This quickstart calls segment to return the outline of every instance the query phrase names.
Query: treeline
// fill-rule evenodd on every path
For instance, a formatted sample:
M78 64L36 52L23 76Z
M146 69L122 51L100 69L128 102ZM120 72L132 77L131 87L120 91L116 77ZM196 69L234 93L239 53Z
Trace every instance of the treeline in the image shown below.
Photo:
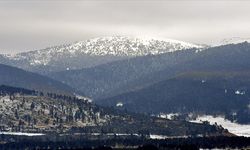
M211 137L189 138L184 138L161 140L157 140L141 138L117 138L101 140L99 139L93 139L91 140L77 136L66 136L58 137L54 136L49 138L50 137L32 137L18 136L18 138L15 136L5 135L1 135L0 138L2 142L0 144L0 149L101 149L99 148L112 149L124 149L130 147L130 149L136 149L140 150L145 149L155 150L178 149L201 149L199 148L210 149L215 148L224 149L228 148L233 149L238 149L249 148L250 144L250 138L242 137Z
M21 94L30 95L37 95L38 93L38 92L34 90L30 90L22 88L8 86L4 85L0 85L0 95L3 96L7 95L11 95L18 94L16 93L23 95Z
M53 93L46 92L48 93L46 93L39 91L27 89L16 87L9 86L5 85L0 85L0 96L4 96L8 95L12 97L14 97L16 94L23 95L37 96L48 97L54 99L60 99L74 102L78 102L80 99L76 98L78 97L72 96L59 94Z
M62 100L68 103L69 104L76 104L79 106L84 106L91 107L96 111L101 108L94 104L90 104L90 103L88 100L84 99L85 100L77 98L76 96L59 94L55 93L38 91L21 88L4 85L0 85L0 96L10 96L11 99L14 99L16 94L21 95L27 95L34 96L47 97L53 99ZM112 109L109 107L102 107L107 113L111 113L120 114L121 112L121 111L113 109L112 107Z

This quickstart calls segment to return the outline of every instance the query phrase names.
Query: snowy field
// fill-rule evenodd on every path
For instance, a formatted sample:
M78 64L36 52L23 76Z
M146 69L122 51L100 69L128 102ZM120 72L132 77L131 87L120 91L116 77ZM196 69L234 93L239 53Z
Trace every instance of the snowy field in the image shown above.
M207 121L211 123L209 124L215 124L215 122L219 125L220 125L224 128L228 129L228 131L236 135L241 136L250 137L250 125L244 125L232 122L228 120L224 119L224 117L218 116L219 117L215 117L208 115L203 115L205 116L200 116L195 119L197 120L191 120L190 122L202 123L203 121Z
M41 136L46 134L38 133L30 133L16 132L0 132L0 136L1 134L8 135L17 135L30 136Z
M168 139L181 138L188 138L188 136L172 136L158 135L150 134L150 139Z

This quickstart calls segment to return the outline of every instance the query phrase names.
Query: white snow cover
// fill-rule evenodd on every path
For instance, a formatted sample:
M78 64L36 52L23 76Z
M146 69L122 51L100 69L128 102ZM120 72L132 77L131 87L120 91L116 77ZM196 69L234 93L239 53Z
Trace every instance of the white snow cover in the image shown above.
M210 115L202 115L204 116L199 116L195 119L197 120L191 120L190 122L202 123L203 121L207 121L211 123L209 124L215 124L215 122L219 125L220 125L224 128L228 129L228 131L236 135L241 136L250 137L250 125L244 125L232 122L226 119L223 119L225 118L221 116L215 117L214 117Z
M16 132L0 132L0 136L1 134L8 135L17 135L30 136L41 136L46 134L38 133L30 133Z
M244 95L245 93L245 91L242 91L239 90L235 91L235 94L238 95Z
M161 118L165 118L171 120L175 119L173 118L180 115L177 113L171 113L167 114L163 113L158 114L160 115L156 115Z
M85 96L79 95L75 93L74 94L78 99L86 101L90 103L92 103L93 100L90 98Z
M123 103L122 102L118 102L116 105L116 107L123 107Z
M150 139L167 139L180 138L188 138L188 136L170 136L160 135L156 135L150 134Z
M142 37L138 37L114 36L109 37L104 37L91 39L74 43L73 44L50 47L45 49L16 54L14 55L4 55L8 58L14 60L28 60L31 65L48 65L51 61L55 61L58 59L62 59L62 57L75 57L80 55L78 54L85 54L95 56L113 55L114 56L135 56L154 55L159 54L181 50L193 48L202 49L203 46L193 44L185 42L169 39L152 38Z

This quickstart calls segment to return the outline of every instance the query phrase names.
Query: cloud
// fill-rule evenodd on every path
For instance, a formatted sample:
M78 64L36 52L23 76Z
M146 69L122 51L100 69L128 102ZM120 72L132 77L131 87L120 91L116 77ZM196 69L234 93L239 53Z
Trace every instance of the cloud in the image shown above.
M16 52L43 48L49 46L68 43L100 36L118 35L141 36L149 36L171 38L197 43L212 43L221 39L234 36L249 37L250 15L250 2L232 0L228 1L224 0L212 1L204 0L200 1L196 0L176 0L178 1L169 0L161 1L145 0L126 1L120 0L116 1L112 0L107 0L101 1L97 0L93 1L58 1L54 0L50 1L38 1L27 0L25 1L0 1L0 18L1 22L0 27L0 53Z

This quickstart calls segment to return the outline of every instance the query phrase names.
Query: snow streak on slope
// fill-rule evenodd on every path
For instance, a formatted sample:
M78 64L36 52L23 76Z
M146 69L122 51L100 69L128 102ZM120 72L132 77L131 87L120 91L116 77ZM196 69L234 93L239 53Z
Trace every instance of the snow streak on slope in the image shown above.
M210 122L210 124L214 124L217 123L217 124L222 126L224 128L228 129L228 131L239 136L241 136L250 137L250 125L243 125L236 123L230 121L223 118L224 117L217 116L219 117L215 117L208 115L203 115L205 116L200 116L195 119L197 120L193 120L189 122L203 123L201 122L206 121Z
M32 65L45 65L49 64L52 60L55 61L67 57L76 57L80 55L100 56L104 56L108 55L113 56L128 56L128 57L149 55L153 55L181 50L185 49L196 48L200 49L202 46L197 45L175 40L166 39L146 38L137 38L118 36L113 36L111 37L96 38L92 39L78 42L72 44L66 45L57 46L35 51L21 53L14 55L5 55L10 59L15 60L28 61Z

